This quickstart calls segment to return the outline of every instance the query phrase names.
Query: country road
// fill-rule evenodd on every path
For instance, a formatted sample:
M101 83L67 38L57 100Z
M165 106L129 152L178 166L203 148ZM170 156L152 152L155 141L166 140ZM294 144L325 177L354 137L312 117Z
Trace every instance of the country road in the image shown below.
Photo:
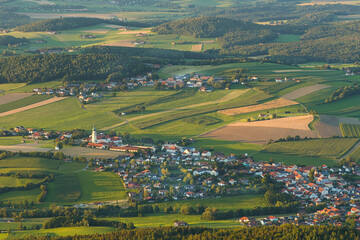
M343 159L349 156L355 151L356 151L356 150L360 145L360 141L358 141L350 150L341 157L341 159Z

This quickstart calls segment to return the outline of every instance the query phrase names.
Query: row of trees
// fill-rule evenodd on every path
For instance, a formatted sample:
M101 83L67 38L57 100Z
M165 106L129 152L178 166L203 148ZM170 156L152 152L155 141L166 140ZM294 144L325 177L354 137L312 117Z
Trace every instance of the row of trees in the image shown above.
M331 103L348 97L360 94L360 87L357 83L356 85L344 87L342 87L334 92L332 94L330 97L324 100L324 103Z

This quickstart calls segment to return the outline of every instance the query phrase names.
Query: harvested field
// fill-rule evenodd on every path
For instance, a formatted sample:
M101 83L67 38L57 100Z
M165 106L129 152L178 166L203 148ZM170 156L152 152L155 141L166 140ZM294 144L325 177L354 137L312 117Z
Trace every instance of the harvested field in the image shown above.
M360 123L359 119L354 118L340 117L328 115L319 115L320 117L320 121L315 124L315 126L317 130L320 137L324 138L328 138L334 136L342 136L342 131L341 133L340 125L341 123L346 124L360 124Z
M296 99L304 96L317 91L330 87L331 86L320 84L315 84L315 85L304 87L296 90L283 96L282 97L289 100L294 100Z
M122 32L117 33L122 35L127 34L142 34L140 33L144 34L147 34L152 32L150 31L120 31Z
M270 109L283 107L288 106L300 104L297 102L281 98L279 99L278 99L261 104L243 107L230 109L222 110L218 112L220 113L231 116L234 115L242 114L252 112L265 110Z
M104 25L104 27L111 28L118 28L121 26L117 25L111 24L108 24Z
M23 107L12 110L6 112L0 113L0 117L2 117L10 115L21 112L35 108L42 106L59 101L66 99L68 97L56 97L43 101L33 104Z
M191 51L199 52L202 51L203 47L203 44L195 44L197 45L192 45L192 47Z
M261 145L266 144L267 141L271 139L275 140L289 136L294 136L298 135L303 138L306 137L310 137L315 138L317 134L309 129L308 125L313 119L313 115L308 115L306 116L302 116L285 118L261 121L251 122L238 122L230 124L226 126L204 134L200 136L202 137L211 138L223 140L244 142L248 143L261 144Z
M114 158L120 156L118 155L122 155L122 153L114 151L102 150L89 148L81 147L72 147L70 148L66 148L59 150L62 152L66 155L73 156L82 156L88 158L88 159L93 158Z
M0 105L5 104L19 100L30 96L34 94L32 93L17 93L13 94L9 94L1 96L0 97Z
M133 40L123 40L119 41L110 43L101 44L104 46L114 46L129 47L135 47L135 46L132 41Z
M18 145L4 146L0 146L0 150L4 150L9 151L16 152L20 151L25 152L47 152L52 150L53 149L37 147L33 145L27 144L16 144Z

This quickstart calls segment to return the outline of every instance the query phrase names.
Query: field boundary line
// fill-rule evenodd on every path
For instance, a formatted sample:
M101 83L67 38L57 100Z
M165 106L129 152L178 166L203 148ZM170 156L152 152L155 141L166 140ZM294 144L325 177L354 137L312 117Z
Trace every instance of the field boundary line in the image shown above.
M358 141L344 154L340 157L340 160L345 158L349 156L354 152L355 152L360 145L360 139L358 139Z

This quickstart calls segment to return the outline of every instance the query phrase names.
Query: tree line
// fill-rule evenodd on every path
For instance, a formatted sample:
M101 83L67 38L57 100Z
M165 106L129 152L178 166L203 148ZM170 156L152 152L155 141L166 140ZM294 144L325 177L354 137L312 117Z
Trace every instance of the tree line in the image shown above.
M357 83L356 85L343 87L333 92L330 97L324 100L324 104L329 103L335 102L348 97L360 94L360 87Z

